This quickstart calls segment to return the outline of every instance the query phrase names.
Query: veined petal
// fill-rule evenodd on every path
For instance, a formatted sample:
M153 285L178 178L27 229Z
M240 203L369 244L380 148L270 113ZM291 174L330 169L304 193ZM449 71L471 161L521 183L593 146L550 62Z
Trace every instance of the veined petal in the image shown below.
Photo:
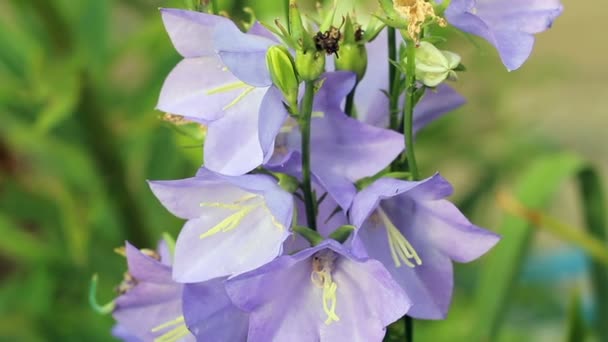
M185 320L189 329L199 340L212 341L230 341L239 342L247 340L248 322L248 315L233 305L226 293L224 282L225 278L219 278L201 283L184 285L183 296L183 308Z
M347 186L338 180L342 179L346 180L351 184L362 178L374 175L390 164L399 153L403 150L404 142L401 134L392 131L371 126L348 117L343 112L329 111L321 118L312 118L312 151L311 155L313 172L322 184L345 210L349 208L354 194L354 185L351 192L344 192Z
M209 124L204 149L205 166L211 170L223 174L233 176L244 174L261 165L264 160L263 150L260 144L259 131L259 113L267 88L249 88L251 89L243 98L231 103L230 107L225 109L224 117Z
M434 90L427 90L422 98L415 108L413 121L414 131L416 133L433 121L454 110L464 105L466 101L463 96L458 93L452 88L445 84L441 84Z
M215 54L215 50L213 44L213 34L217 25L222 23L235 25L229 19L222 17L199 12L178 9L162 8L160 10L165 27L175 48L182 56L187 58L211 55Z
M222 60L233 74L242 81L250 85L258 87L269 87L272 83L266 63L266 53L269 47L277 44L277 42L259 35L242 33L237 27L231 23L227 23L219 26L214 36L214 44Z
M436 201L418 201L416 207L418 212L412 225L418 227L425 227L424 235L432 244L437 249L455 261L460 262L470 262L480 257L497 244L500 238L497 234L473 225L453 204L446 200L440 200Z
M210 122L222 117L226 112L230 104L248 89L247 85L236 78L227 69L216 54L198 58L184 59L173 69L164 82L159 98L157 109L170 113L184 116L206 122Z
M127 242L125 248L128 263L129 273L138 280L153 283L171 283L172 281L170 276L171 268L148 256L143 254L139 249Z
M264 155L264 163L268 162L273 155L275 145L275 141L286 119L289 115L285 107L282 94L276 87L271 87L265 95L260 107L260 116L258 126L260 144Z
M534 42L534 34L539 33L551 27L552 23L562 12L563 8L559 0L533 0L529 1L517 0L453 0L445 13L449 23L466 32L480 36L495 46L499 52L501 58L508 70L514 70L520 67L530 55Z
M216 202L221 203L228 203L237 199L248 195L248 192L236 186L226 186L226 182L220 178L212 174L207 174L207 177L197 177L178 180L160 181L149 181L149 185L152 191L166 209L176 216L185 219L193 219L199 217L207 210L199 204Z
M177 281L187 283L202 282L210 279L238 274L257 268L269 262L281 254L283 241L289 236L288 228L278 223L266 207L263 204L240 217L232 216L236 213L223 209L207 210L204 216L196 219L189 220L181 231L176 244L175 263L173 270L173 278ZM224 224L228 220L234 220L233 226L217 231L211 230Z

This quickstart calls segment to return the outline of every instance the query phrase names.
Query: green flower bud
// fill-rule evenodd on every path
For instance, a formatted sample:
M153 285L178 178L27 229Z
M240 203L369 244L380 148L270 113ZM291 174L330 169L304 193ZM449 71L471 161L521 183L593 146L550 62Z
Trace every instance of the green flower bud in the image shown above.
M428 42L422 41L416 51L416 78L425 85L429 87L435 87L445 80L448 79L453 80L457 79L457 75L455 71L460 64L461 59L459 55L448 51L443 51L438 49L432 44Z
M299 82L296 74L294 62L292 57L288 50L283 46L277 46L279 45L270 47L266 55L266 61L274 85L281 90L287 101L290 107L295 108L297 105L298 90Z
M323 52L312 50L307 51L299 50L296 53L296 69L301 78L305 81L313 81L317 79L320 75L324 73L325 69L325 62L326 58Z
M360 44L346 44L341 46L339 56L335 55L335 62L336 70L351 71L357 73L357 81L361 80L365 74L367 66L367 51L364 45Z

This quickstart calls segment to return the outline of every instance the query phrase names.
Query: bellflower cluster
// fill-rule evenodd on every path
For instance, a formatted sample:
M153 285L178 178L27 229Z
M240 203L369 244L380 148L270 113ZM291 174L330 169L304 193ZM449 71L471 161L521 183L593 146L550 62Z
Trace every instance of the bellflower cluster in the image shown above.
M457 54L439 49L428 27L449 25L486 39L496 47L509 71L518 68L532 52L533 34L546 30L561 12L559 1L454 0L450 1L380 0L382 12L364 26L348 13L340 22L335 9L320 11L320 21L304 20L295 1L291 0L287 23L243 25L224 16L178 9L160 9L161 17L174 47L183 58L165 79L156 108L205 127L204 163L192 178L148 182L152 192L169 212L186 221L172 249L163 241L158 251L140 250L127 243L124 252L129 267L111 310L117 322L113 334L127 341L382 341L388 325L402 318L443 319L448 312L453 290L453 262L467 263L480 257L498 242L500 236L474 225L447 199L454 189L439 173L422 180L418 175L414 138L426 125L464 104L466 100L446 83L464 69Z

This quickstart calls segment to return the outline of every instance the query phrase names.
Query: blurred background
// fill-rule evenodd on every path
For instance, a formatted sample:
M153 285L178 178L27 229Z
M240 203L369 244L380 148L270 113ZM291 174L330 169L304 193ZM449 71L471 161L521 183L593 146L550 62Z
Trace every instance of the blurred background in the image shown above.
M185 1L136 0L5 0L0 3L0 341L111 341L112 318L94 313L87 299L91 275L99 273L99 301L111 300L125 270L125 259L112 251L128 239L140 247L153 246L164 231L176 236L182 224L160 206L147 188L146 179L173 179L191 176L202 162L201 141L160 120L162 113L153 110L163 80L179 59L164 31L157 7L184 7ZM581 249L551 233L506 216L496 199L498 193L509 193L576 227L585 227L574 173L588 163L606 177L608 169L608 145L605 141L608 101L608 72L605 46L598 42L607 5L601 0L580 1L564 0L565 12L550 31L538 35L533 55L519 71L508 73L489 44L450 32L450 50L461 53L468 70L454 86L469 99L468 105L435 123L419 136L418 157L424 175L439 171L456 185L453 199L474 222L506 236L503 245L476 263L457 266L456 294L452 309L446 321L416 323L416 341L455 341L466 340L505 341L559 341L582 334L602 317L597 308L608 306L597 297L597 264ZM283 13L279 1L234 1L220 1L222 8L244 19L243 6L252 6L258 18L271 19ZM390 333L398 333L401 328L395 324ZM587 340L601 340L590 333Z

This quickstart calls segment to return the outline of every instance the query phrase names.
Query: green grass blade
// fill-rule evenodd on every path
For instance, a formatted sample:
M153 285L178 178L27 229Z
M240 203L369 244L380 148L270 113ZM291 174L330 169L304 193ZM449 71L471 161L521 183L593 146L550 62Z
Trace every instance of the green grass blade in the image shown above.
M597 239L604 242L604 246L608 246L608 234L606 230L606 216L605 211L607 207L602 189L602 184L598 175L592 168L586 168L579 173L580 188L583 205L583 211L588 231ZM604 342L608 341L608 313L608 267L597 260L591 260L591 274L592 284L595 295L595 302L597 306L595 320L597 333L600 341Z
M481 271L479 286L475 303L478 317L472 336L471 341L494 341L508 306L510 295L520 273L524 259L530 247L533 231L527 221L513 216L507 216L499 231L503 239L489 255ZM545 205L564 180L574 176L583 168L584 164L583 160L574 154L556 154L537 160L523 175L516 187L515 196L526 206L530 208L539 208Z

